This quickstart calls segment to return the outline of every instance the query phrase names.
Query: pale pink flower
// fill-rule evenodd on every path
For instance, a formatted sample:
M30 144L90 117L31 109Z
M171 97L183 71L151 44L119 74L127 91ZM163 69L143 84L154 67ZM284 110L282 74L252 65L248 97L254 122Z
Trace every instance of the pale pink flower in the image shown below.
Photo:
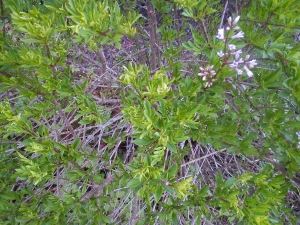
M240 75L244 72L243 71L237 68L236 69L236 70L239 76Z
M228 24L231 25L232 21L232 17L230 16L228 19Z
M242 50L240 49L235 52L230 53L233 55L235 55L235 60L238 60L241 54L242 54Z
M252 68L256 66L257 64L256 60L252 60L246 63L250 64L249 65L249 68Z
M228 44L229 50L235 50L236 48L236 46L232 44Z
M247 76L252 77L253 73L250 69L256 66L257 64L256 59L249 61L250 57L250 55L246 55L243 60L241 56L243 52L241 49L237 49L237 46L233 44L228 44L225 37L225 32L232 30L238 30L240 29L237 25L240 19L240 15L235 18L229 17L228 20L228 25L226 28L218 29L218 33L216 37L226 43L228 48L225 48L226 52L221 51L217 52L218 57L223 57L224 55L228 56L225 63L231 68L235 70L239 75L243 74L243 71L245 71L247 75ZM200 68L201 72L197 75L202 76L203 76L203 80L206 80L206 87L210 87L215 80L212 80L216 78L214 76L215 72L211 69L213 68L204 68L206 69ZM244 38L244 32L240 31L236 31L238 32L230 37L232 39Z
M236 68L238 67L239 63L236 61L234 61L230 64L229 65L230 67L235 69Z
M224 55L223 51L222 50L219 52L217 52L217 54L219 57L223 57Z
M220 28L222 29L218 29L218 33L216 37L221 40L224 40L225 39L224 34L224 28Z
M248 76L248 77L252 77L253 76L253 72L249 70L247 66L244 66L244 68Z
M231 39L243 38L244 36L244 32L241 31L239 32L235 35L232 36Z
M214 77L215 77L216 73L213 69L213 65L209 66L205 67L207 68L200 67L201 73L198 73L199 76L201 76L203 81L206 81L205 88L207 88L211 86L216 80Z
M238 22L240 18L240 16L237 16L234 20L233 22L231 17L228 18L228 21L229 27L226 27L226 30L236 30L241 29L237 26L235 26Z
M232 24L233 26L236 25L240 18L240 16L237 16L233 22Z

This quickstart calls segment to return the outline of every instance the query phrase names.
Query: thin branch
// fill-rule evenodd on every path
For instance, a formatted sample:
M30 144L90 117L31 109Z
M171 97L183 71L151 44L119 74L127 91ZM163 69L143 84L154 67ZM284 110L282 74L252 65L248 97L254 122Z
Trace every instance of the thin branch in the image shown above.
M86 193L81 197L80 202L84 202L89 199L93 197L99 197L102 193L104 188L113 182L114 182L115 178L113 175L110 175L110 176L106 178L104 182L101 184L95 184L97 183L92 184L91 191L90 191Z
M135 225L138 221L138 215L137 217L138 211L138 195L136 194L133 201L132 206L132 215L130 221L129 225L130 224L131 225Z
M219 150L221 151L216 151L211 153L199 158L195 159L183 164L181 164L181 167L183 167L187 165L191 164L195 162L197 162L201 160L205 159L211 156L224 151L227 149L225 148L223 149Z
M93 97L97 102L98 103L101 105L111 105L120 103L120 99L102 99L94 95L93 96Z
M95 52L100 62L101 66L101 70L102 74L106 72L106 66L107 64L103 49L102 47L100 50Z
M221 20L219 28L220 30L222 28L224 20L224 18L228 4L228 0L227 0L223 11Z
M159 66L160 64L160 53L158 47L158 40L156 30L157 32L157 25L156 14L155 9L151 1L147 1L147 13L149 17L150 36L151 57L151 70L155 70L158 63ZM156 60L157 57L157 62Z
M209 37L206 27L204 20L201 20L201 25L205 35L206 41L209 42Z
M178 45L180 46L182 45L180 36L180 32L179 17L179 11L175 3L174 5L174 25L178 35Z
M281 173L285 175L286 175L286 177L290 179L293 184L298 188L300 188L300 178L294 177L290 178L290 177L285 167L282 166L273 159L273 160L269 158L265 157L265 160L273 165L276 170Z

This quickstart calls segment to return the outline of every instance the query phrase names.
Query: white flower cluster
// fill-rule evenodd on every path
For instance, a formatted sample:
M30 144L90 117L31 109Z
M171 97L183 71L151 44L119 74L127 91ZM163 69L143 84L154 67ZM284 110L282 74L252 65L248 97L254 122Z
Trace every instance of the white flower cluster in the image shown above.
M225 57L225 63L231 68L236 70L239 75L243 73L243 71L239 67L243 67L246 73L249 77L253 77L253 72L249 70L257 65L257 64L256 60L249 60L251 55L247 55L244 59L240 58L242 51L241 49L237 50L235 45L233 44L228 44L227 37L226 39L225 33L226 31L235 30L239 30L240 28L236 25L240 18L240 16L239 16L234 19L233 21L231 17L229 17L228 21L228 25L225 30L224 28L218 29L218 33L216 37L224 42L226 47L225 48L225 54L222 50L216 54L220 57ZM241 31L240 31L234 35L228 37L231 39L243 38L245 34ZM231 62L229 62L230 56L234 56L234 60Z
M201 76L203 81L206 81L205 88L208 88L209 87L217 80L215 76L216 76L216 72L213 69L213 65L209 66L205 67L207 68L203 68L201 67L199 68L201 72L197 74L200 76Z
M300 132L296 132L297 136L298 136L298 140L299 140L297 148L299 148L300 150Z
M252 68L256 66L257 64L256 60L249 60L250 56L251 55L245 55L247 56L243 59L239 58L242 52L243 51L239 50L236 52L230 53L236 56L235 57L234 61L229 64L230 67L236 70L239 75L240 75L244 72L240 69L239 70L239 66L242 66L246 72L249 77L251 77L253 76L253 72L248 68Z

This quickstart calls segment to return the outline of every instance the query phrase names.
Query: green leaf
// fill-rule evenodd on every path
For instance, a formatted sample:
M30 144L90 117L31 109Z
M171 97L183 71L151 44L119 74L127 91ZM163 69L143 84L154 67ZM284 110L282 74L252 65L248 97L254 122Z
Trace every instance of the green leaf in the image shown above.
M172 220L173 224L178 224L178 217L177 212L176 214L173 210L172 215Z
M133 188L139 186L141 183L142 182L138 179L133 179L129 181L127 185L129 188Z
M224 188L227 188L231 186L235 183L235 178L234 177L230 177L225 183Z
M77 149L81 141L81 139L80 138L76 138L72 145L72 147L75 151Z
M175 153L177 152L177 149L175 145L169 142L167 142L167 148L171 151Z
M167 173L168 177L171 178L177 173L178 168L177 164L173 164L172 166L168 168Z
M183 137L175 137L172 139L176 142L181 142L185 141L190 137L186 136L181 136Z
M163 185L164 190L167 192L172 193L170 194L175 194L175 191L173 187L165 185L164 187Z
M151 166L151 158L149 154L146 154L145 157L145 161L147 162L148 166Z
M135 139L133 142L138 145L142 145L146 146L151 144L151 142L152 144L154 140L150 140L140 139Z
M68 148L62 144L57 142L54 142L54 146L61 151L63 151L63 152L68 150Z
M102 214L101 217L102 221L106 223L111 224L111 219L108 217Z
M210 186L206 185L202 187L200 191L197 192L197 196L204 198L205 197L209 196L209 187Z
M151 105L149 101L148 100L144 100L144 104L143 102L144 106L145 109L150 116L151 113Z
M119 181L119 184L122 185L127 181L128 177L127 175L123 175Z
M218 185L221 185L223 183L223 179L221 174L219 173L217 174L216 175L216 181Z
M45 136L43 135L48 136L49 134L49 132L46 126L42 124L38 129L38 132L40 136Z
M159 184L155 186L156 188L155 194L154 197L156 202L158 202L161 198L163 191L163 189L161 185Z

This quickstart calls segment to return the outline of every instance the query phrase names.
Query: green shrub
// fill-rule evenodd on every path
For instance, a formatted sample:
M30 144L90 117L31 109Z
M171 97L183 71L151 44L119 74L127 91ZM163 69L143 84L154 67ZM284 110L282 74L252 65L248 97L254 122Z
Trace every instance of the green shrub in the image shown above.
M299 175L300 87L299 56L300 49L294 38L300 31L299 0L227 1L157 1L60 0L26 1L1 0L1 4L0 85L0 142L0 224L202 224L296 224L300 182Z

